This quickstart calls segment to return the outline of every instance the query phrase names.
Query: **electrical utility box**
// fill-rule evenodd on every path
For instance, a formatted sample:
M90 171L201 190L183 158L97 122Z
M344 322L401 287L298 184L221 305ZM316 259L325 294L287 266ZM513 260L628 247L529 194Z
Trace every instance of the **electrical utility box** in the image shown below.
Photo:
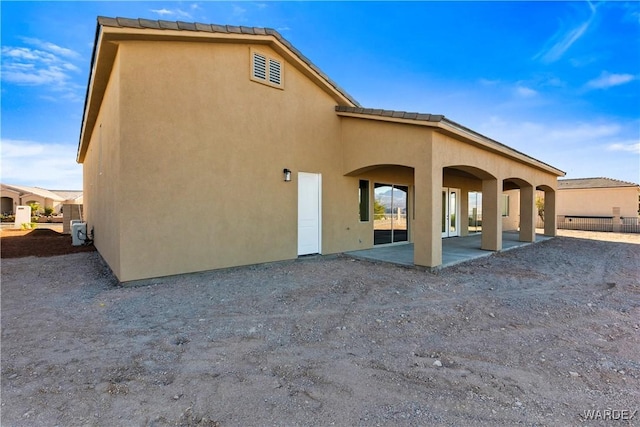
M86 222L75 222L71 225L72 245L75 246L80 246L84 244L87 237L87 226Z

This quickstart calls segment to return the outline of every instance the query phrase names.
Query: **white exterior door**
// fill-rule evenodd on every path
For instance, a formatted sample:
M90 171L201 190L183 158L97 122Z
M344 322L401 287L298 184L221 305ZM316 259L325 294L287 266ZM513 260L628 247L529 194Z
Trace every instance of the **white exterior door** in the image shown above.
M321 253L321 175L311 173L299 172L298 177L298 255L303 255Z
M450 237L459 236L460 232L459 230L460 226L460 196L461 190L453 188L442 188L442 237Z

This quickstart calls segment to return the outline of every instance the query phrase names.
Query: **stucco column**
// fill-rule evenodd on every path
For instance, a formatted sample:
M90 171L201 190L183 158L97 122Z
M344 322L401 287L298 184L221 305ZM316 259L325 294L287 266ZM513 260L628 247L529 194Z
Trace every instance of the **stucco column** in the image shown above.
M523 242L535 242L535 236L536 210L535 201L536 193L533 186L520 187L520 225L519 240Z
M557 227L556 204L556 192L551 190L545 190L544 209L544 236L550 236L555 237L557 234Z
M482 182L482 218L483 216L481 243L481 249L486 250L497 251L502 248L502 218L500 206L502 191L502 180L494 179L484 179Z
M613 220L613 227L612 231L618 233L621 231L621 208L619 207L614 207L612 208Z
M413 231L414 251L414 264L429 267L435 267L442 264L441 219L442 203L441 199L442 181L442 168L434 169L426 165L415 168L414 173L415 197L415 218Z

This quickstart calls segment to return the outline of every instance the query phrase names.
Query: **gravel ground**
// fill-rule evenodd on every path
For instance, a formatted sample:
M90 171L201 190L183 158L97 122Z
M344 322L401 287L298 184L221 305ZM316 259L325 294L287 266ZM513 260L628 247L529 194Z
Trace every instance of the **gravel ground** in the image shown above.
M318 426L427 426L528 425L533 426L640 425L640 365L640 236L624 236L611 243L611 233L586 240L574 234L447 268L434 274L414 269L354 260L344 256L320 257L157 279L136 287L119 287L94 251L43 258L31 257L2 260L1 422L3 426L239 426L301 425Z

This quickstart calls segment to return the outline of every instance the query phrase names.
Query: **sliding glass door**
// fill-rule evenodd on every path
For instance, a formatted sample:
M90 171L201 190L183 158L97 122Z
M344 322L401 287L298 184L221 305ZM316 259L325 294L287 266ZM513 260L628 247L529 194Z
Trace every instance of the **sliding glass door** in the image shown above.
M460 196L461 190L453 188L442 188L442 237L450 237L459 236L460 232L459 230L460 226Z
M404 186L389 184L374 183L374 244L385 244L408 241L408 221L407 217L408 207L408 186Z

